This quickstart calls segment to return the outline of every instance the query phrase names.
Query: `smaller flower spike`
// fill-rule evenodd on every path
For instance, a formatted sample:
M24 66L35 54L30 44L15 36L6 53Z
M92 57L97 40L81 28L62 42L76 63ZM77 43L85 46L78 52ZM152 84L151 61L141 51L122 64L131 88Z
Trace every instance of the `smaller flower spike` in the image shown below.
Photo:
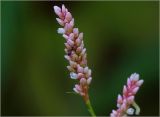
M135 109L135 113L137 116L140 112L140 109L138 105L135 102L135 96L140 87L143 83L144 82L143 80L139 80L139 74L135 73L131 75L130 78L127 79L127 85L124 85L123 89L123 93L122 97L119 93L117 100L117 105L118 109L116 110L112 110L112 113L109 115L112 117L120 117L129 115L133 115L134 113L134 109L130 107L133 106Z

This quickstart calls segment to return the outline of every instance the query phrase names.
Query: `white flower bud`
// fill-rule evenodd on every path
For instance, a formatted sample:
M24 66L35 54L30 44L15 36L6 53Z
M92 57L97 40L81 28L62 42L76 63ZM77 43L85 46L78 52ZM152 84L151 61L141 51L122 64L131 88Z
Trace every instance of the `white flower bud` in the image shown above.
M57 32L60 34L64 34L65 32L64 28L58 28Z
M77 79L77 74L73 72L70 73L70 78L73 79Z
M126 113L129 115L133 115L134 113L134 109L133 108L129 108Z

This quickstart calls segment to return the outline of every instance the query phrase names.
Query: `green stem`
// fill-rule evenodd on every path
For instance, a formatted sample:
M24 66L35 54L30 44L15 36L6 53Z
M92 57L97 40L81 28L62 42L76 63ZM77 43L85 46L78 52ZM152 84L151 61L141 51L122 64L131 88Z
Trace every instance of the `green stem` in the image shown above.
M88 110L90 113L92 117L96 117L96 115L93 109L89 99L86 101L86 105L88 109Z
M138 104L136 104L135 100L132 105L133 105L134 108L135 106L136 112L135 114L138 115L140 114L140 106L139 108Z

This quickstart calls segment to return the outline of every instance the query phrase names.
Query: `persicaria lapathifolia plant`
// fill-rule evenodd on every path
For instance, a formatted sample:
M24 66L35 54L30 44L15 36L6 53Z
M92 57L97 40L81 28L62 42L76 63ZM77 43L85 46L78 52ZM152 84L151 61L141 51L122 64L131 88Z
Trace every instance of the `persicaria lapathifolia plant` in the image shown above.
M76 93L83 97L84 100L87 106L90 113L94 116L95 116L95 114L90 103L88 92L89 86L91 82L92 78L91 75L91 71L88 67L87 65L87 61L86 56L87 58L86 49L85 47L84 49L83 37L83 33L79 33L79 32L78 28L74 28L74 19L71 14L68 10L63 4L61 9L60 7L54 6L54 10L56 14L57 14L59 18L56 18L56 19L61 26L63 26L63 28L58 28L58 33L62 34L65 39L66 39L66 43L64 43L66 48L65 49L66 55L64 56L69 62L69 66L67 66L67 67L70 72L70 78L73 79L80 81L78 82L80 83L76 84L74 88L73 89Z
M72 15L64 5L62 5L62 8L58 7L59 6L54 6L54 10L56 14L60 18L56 18L57 22L62 26L62 28L58 28L57 32L62 35L65 39L66 40L65 45L65 51L66 55L63 57L68 60L69 64L67 67L70 72L70 78L73 79L77 80L78 82L73 89L75 93L76 93L83 97L84 101L87 106L89 111L92 116L96 116L91 105L88 92L89 88L89 86L92 80L91 73L91 68L90 70L87 64L87 59L86 48L84 48L83 35L83 33L80 33L78 29L74 27L74 19ZM134 109L129 107L132 106L137 110L135 114L139 115L140 109L134 100L136 94L143 82L143 80L139 80L139 75L135 73L134 75L133 73L129 79L128 77L127 86L124 86L123 93L123 95L118 95L117 105L118 109L117 110L113 110L110 116L115 117L119 117L123 116L132 115L134 114Z

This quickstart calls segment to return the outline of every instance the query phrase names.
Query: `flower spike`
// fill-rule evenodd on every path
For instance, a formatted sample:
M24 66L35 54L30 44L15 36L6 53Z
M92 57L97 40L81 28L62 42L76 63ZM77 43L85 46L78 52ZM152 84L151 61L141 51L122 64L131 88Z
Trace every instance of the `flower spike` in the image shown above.
M62 26L62 28L58 28L57 32L62 35L65 39L66 40L65 45L65 53L66 51L65 59L68 60L70 65L68 66L67 67L70 72L70 78L73 79L77 80L79 81L78 85L77 83L73 89L74 91L83 97L87 100L88 96L88 92L89 86L91 83L92 79L91 75L91 71L87 65L86 48L84 48L83 37L83 33L80 33L78 29L79 28L74 28L74 19L72 15L66 8L63 4L61 8L57 6L54 6L54 10L58 18L56 18L57 22Z
M129 115L133 115L134 113L134 109L130 107L133 106L135 109L135 114L138 115L139 115L140 111L140 110L139 106L135 103L135 96L140 87L143 83L144 82L143 80L139 80L139 74L135 73L131 75L130 78L127 79L127 85L124 85L123 89L123 93L122 97L119 93L117 100L117 105L118 109L117 110L113 110L111 114L109 115L112 117L120 117Z

